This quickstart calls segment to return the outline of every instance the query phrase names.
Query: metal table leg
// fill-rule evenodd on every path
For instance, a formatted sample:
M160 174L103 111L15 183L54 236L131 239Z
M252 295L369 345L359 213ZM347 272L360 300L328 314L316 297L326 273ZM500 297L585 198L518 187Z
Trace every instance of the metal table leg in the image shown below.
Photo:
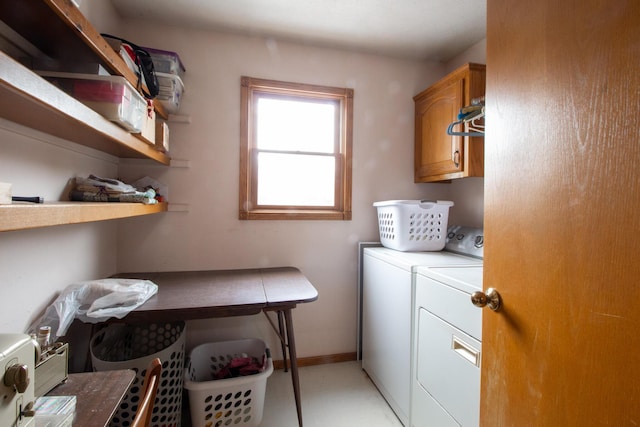
M284 361L284 365L285 373L287 370L287 348L288 350L291 369L291 374L295 400L298 419L299 427L303 426L300 390L296 351L291 308L267 310L268 311L276 311L278 318L278 328L265 311L263 311L273 329L276 333L281 342Z
M284 313L281 311L277 311L278 322L278 326L280 337L283 359L284 372L288 372L287 355L287 349L286 351L287 346L285 334L286 333L284 325Z
M299 427L303 426L299 379L297 363L297 357L296 352L291 309L283 309L286 327L289 355L291 366L291 373L298 419Z

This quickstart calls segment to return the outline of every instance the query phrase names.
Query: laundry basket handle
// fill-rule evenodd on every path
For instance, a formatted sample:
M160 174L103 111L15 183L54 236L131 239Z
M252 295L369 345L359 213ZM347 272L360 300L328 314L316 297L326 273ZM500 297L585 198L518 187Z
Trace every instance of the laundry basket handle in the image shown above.
M451 201L433 200L423 199L419 201L419 206L422 208L431 208L434 206L432 205L452 206L455 204Z

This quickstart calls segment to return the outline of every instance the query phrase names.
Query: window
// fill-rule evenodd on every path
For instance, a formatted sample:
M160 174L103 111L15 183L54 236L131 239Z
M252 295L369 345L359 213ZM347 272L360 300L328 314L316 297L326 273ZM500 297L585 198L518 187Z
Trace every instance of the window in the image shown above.
M353 90L242 77L241 82L241 141L240 164L240 219L320 219L351 220L351 166Z

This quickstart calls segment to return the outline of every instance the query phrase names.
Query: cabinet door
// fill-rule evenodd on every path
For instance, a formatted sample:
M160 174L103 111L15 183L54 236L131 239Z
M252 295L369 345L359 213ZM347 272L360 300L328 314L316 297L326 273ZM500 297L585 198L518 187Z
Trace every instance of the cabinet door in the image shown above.
M414 97L416 111L415 122L414 182L435 182L467 177L478 177L484 175L484 137L452 136L447 134L447 128L452 122L456 121L461 108L470 104L474 99L485 95L485 74L486 66L481 64L468 63L455 70L438 82Z
M451 173L460 172L463 166L463 138L459 136L449 136L446 132L447 126L456 118L464 100L464 79L458 79L416 102L416 122L415 171L415 182L421 182L430 177Z

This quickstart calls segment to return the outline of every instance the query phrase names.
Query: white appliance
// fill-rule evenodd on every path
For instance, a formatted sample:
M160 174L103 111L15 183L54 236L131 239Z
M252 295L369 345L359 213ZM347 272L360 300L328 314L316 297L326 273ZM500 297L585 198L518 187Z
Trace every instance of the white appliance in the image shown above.
M449 228L445 250L437 252L403 252L381 247L365 247L362 254L361 339L362 366L401 421L405 426L409 425L411 395L412 283L415 269L419 266L482 265L483 243L482 230L453 226Z
M414 285L415 293L413 320L413 340L411 408L411 427L475 427L479 425L481 345L482 335L482 313L471 302L471 294L482 289L483 266L450 266L446 267L417 267Z
M0 366L2 374L2 381L0 381L0 392L2 396L0 400L0 426L25 427L34 425L34 380L36 349L35 344L29 335L21 334L0 334Z

